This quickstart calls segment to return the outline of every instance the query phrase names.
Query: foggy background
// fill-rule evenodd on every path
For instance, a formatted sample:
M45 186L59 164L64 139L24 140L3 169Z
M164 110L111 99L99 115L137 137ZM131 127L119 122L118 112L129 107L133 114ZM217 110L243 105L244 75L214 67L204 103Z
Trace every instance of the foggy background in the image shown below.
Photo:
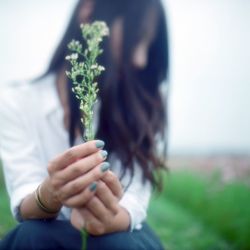
M164 5L166 6L170 43L170 84L169 117L170 121L169 140L169 151L171 155L180 154L250 154L250 68L249 64L250 58L250 34L249 30L250 18L250 0L164 0ZM43 73L53 52L59 41L66 26L76 0L48 0L38 1L26 0L20 1L16 0L0 1L0 86L14 80L26 79L31 78Z

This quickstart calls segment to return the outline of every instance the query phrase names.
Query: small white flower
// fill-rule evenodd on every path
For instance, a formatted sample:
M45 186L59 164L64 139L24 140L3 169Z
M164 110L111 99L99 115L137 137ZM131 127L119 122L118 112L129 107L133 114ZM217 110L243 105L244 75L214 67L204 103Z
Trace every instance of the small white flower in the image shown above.
M104 71L105 69L103 66L99 65L98 68L99 71Z
M93 66L92 64L90 68L93 69L97 69L97 65L95 63Z
M78 58L78 54L77 53L73 53L71 56L72 61L73 60L77 60Z

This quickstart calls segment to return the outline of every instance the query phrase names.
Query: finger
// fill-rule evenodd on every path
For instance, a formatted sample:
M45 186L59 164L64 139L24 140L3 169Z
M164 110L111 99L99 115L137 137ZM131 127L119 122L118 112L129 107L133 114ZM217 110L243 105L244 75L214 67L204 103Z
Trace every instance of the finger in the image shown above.
M109 168L110 166L108 162L105 162L97 166L85 174L69 182L61 188L60 193L60 197L58 197L62 200L64 200L74 195L76 195L92 183L98 181L105 173Z
M64 201L63 204L68 207L72 207L76 208L81 207L87 204L87 203L94 195L96 190L97 184L98 183L94 182L90 184L88 188L85 189L81 192L76 195L69 198Z
M96 193L96 197L98 197L105 207L109 210L115 215L118 213L119 209L118 201L117 197L113 194L109 188L104 182L100 181L99 180L97 187Z
M102 180L109 188L116 197L120 200L123 194L123 189L121 184L118 178L112 171L108 171L102 178Z
M85 223L84 220L83 216L81 214L79 209L73 209L71 215L70 221L73 226L79 230L82 230L80 229L84 228Z
M51 171L55 171L61 169L62 169L71 164L77 160L87 156L98 151L99 150L104 146L104 142L99 140L94 140L86 142L80 145L75 146L69 149L65 152L59 155L52 160L49 164L48 168L49 172Z
M84 226L88 233L95 235L100 235L104 233L105 229L103 224L94 216L92 212L87 209L80 209L80 213L82 214L85 224Z
M108 222L111 216L112 215L110 210L105 207L98 197L94 196L94 197L90 199L88 203L86 204L86 208L100 221L106 223L104 222ZM99 183L98 184L99 186Z
M66 168L61 171L57 174L57 179L60 183L60 185L62 185L86 173L96 166L100 164L105 160L107 156L107 152L104 150L99 150L99 151L92 154L82 159L77 161L70 165Z

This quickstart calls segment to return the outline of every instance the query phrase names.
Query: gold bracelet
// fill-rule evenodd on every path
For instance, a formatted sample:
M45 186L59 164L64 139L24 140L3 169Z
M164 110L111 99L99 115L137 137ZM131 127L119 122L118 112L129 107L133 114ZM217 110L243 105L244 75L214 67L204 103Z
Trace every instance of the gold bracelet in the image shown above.
M45 206L41 199L40 190L40 186L42 185L39 185L36 190L35 193L35 198L37 206L44 212L50 214L56 214L61 210L56 210L56 211L49 208Z

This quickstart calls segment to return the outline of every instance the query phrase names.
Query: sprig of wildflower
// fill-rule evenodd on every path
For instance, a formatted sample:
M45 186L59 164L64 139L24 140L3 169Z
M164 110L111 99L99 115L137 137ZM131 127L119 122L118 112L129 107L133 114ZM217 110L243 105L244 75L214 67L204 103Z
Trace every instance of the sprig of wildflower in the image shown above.
M90 24L82 24L80 25L82 36L86 41L87 47L83 52L83 47L81 43L77 40L73 40L68 44L68 48L72 51L73 54L67 55L65 59L69 61L71 65L70 71L66 71L66 75L72 80L73 84L72 90L80 102L80 107L79 107L83 114L81 121L85 129L83 130L85 131L83 137L86 141L94 139L93 122L93 107L97 100L98 84L95 80L97 76L101 75L105 68L97 63L97 58L103 51L100 47L100 43L102 42L104 37L109 35L109 30L105 22L97 21ZM83 62L79 62L79 55L83 56L84 60Z
M73 54L67 55L65 59L69 61L71 65L70 71L66 71L66 75L72 80L73 84L72 90L80 102L80 109L83 115L81 121L84 127L84 133L83 137L85 141L94 140L93 119L93 107L97 100L98 88L98 83L94 80L106 69L97 63L97 57L103 52L100 48L100 44L105 36L109 35L109 30L105 22L97 21L91 24L81 24L80 26L83 38L86 40L87 47L83 52L83 47L81 43L77 40L73 40L68 44L68 48L72 51ZM83 242L82 250L86 250L87 246L87 240L88 234L83 228L81 231ZM79 55L83 57L84 61L79 61Z

